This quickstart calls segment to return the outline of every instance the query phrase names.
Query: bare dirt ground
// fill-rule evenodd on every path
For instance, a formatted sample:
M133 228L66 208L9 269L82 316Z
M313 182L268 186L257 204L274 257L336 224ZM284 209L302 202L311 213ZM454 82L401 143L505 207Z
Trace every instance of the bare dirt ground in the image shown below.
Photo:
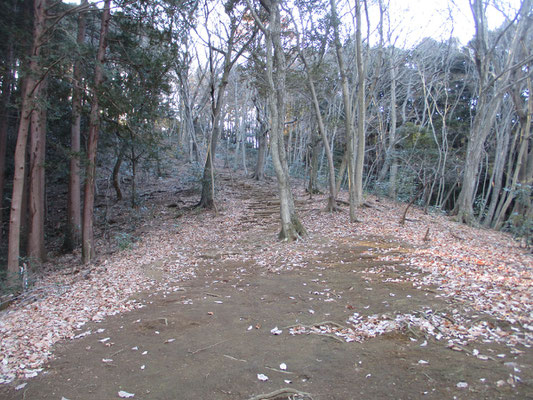
M260 184L223 174L218 214L185 208L197 194L181 192L182 203L169 204L169 192L152 198L155 207L150 218L135 231L140 242L112 257L103 257L80 281L105 279L114 262L126 259L131 270L150 283L143 292L141 284L127 297L134 310L89 321L73 333L81 338L55 342L51 359L42 372L28 382L19 378L0 388L0 399L111 399L133 397L137 399L489 399L533 399L533 352L531 348L531 281L512 277L517 289L509 288L494 302L503 304L492 309L481 298L501 289L495 279L481 295L474 294L468 273L455 278L435 271L441 264L453 269L447 253L437 254L426 269L419 268L430 246L457 246L471 231L453 224L453 235L441 240L439 235L446 225L439 219L432 219L430 245L421 240L426 230L414 227L416 242L387 218L391 204L374 199L366 214L383 219L383 235L370 234L363 223L349 226L346 211L332 215L320 211L326 203L322 195L310 199L300 191L296 203L309 231L309 238L290 244L277 242L278 212L275 183ZM530 275L532 264L528 254L517 256L517 245L506 238L515 253L500 249L515 264L516 271ZM488 253L461 265L466 272L470 266L493 260L496 254ZM516 313L505 319L506 301L520 301ZM478 235L492 235L496 233L479 231ZM512 274L506 268L501 275Z

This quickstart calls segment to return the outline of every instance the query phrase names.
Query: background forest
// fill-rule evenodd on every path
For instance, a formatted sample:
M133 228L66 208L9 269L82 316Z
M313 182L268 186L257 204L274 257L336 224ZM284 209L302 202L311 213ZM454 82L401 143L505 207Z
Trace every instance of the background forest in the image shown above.
M94 200L98 194L113 186L116 200L138 209L146 206L137 193L143 182L176 173L176 165L187 164L191 179L198 181L198 207L217 208L217 168L240 170L258 181L275 175L279 188L281 225L280 239L293 240L306 234L299 220L291 191L290 178L306 179L307 192L328 191L328 210L338 209L338 191L348 190L351 222L357 221L357 208L364 204L364 193L373 193L456 216L462 222L512 232L529 242L533 227L532 189L533 179L533 140L531 135L533 38L532 0L510 3L488 0L450 3L450 10L459 8L469 16L475 36L466 44L455 38L453 28L445 39L405 37L405 29L388 0L266 0L190 1L186 0L81 2L79 6L51 0L3 0L0 18L0 263L4 282L39 267L50 250L72 251L82 246L82 262L89 263L95 254L93 225L106 223L105 207ZM502 22L496 29L489 29L487 14L496 11Z

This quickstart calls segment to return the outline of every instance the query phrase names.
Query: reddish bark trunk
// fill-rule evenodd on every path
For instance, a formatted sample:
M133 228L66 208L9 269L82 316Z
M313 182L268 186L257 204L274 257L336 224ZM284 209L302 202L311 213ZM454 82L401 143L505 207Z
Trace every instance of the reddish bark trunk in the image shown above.
M86 176L84 188L84 199L82 229L82 262L89 263L95 255L93 226L94 218L95 178L96 168L96 155L100 125L99 111L100 112L98 93L103 80L103 65L106 47L106 37L108 29L110 17L110 0L106 0L104 6L101 22L100 36L95 69L95 74L88 135Z
M8 252L8 271L12 276L18 272L19 265L20 245L21 217L22 203L25 175L25 156L30 120L35 101L36 78L39 74L38 56L40 55L41 41L45 26L45 0L34 0L34 14L33 39L31 55L29 63L29 72L23 92L22 99L21 113L17 136L17 140L14 157L14 165L15 169L14 173L10 220Z
M44 207L45 203L44 198L44 180L45 176L44 172L45 154L46 126L46 109L42 104L38 104L31 115L30 144L29 187L28 207L29 209L29 220L27 254L32 265L38 265L45 261L46 255L44 243L44 219L45 214ZM35 89L35 95L38 99L43 96L45 83L43 82Z

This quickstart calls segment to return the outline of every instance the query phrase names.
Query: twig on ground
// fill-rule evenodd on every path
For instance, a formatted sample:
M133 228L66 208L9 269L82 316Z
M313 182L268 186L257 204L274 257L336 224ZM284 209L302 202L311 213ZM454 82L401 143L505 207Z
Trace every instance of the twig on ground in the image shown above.
M265 394L258 395L250 398L249 400L264 400L273 399L281 395L289 395L293 394L307 397L309 400L313 400L312 396L308 393L296 390L297 389L287 388L283 388L278 390Z
M116 353L111 354L110 358L124 351L124 349L121 349L121 350L114 352Z
M221 341L206 347L198 349L194 351L189 351L191 350L187 351L192 355L196 354L202 351L207 350L218 345L228 341L231 339L227 339L222 341Z
M229 355L222 355L225 357L232 360L237 361L243 362L247 362L247 360L241 359L236 358Z
M294 372L285 371L278 369L267 366L264 368L268 368L267 369L281 373L288 374L294 374Z

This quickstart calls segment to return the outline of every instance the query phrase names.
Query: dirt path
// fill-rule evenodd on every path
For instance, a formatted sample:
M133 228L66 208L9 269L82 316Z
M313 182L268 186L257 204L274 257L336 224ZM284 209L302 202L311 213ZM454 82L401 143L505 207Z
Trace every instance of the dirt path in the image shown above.
M210 220L209 214L202 215L201 222L214 234L197 241L197 247L184 247L176 234L176 246L183 255L200 255L195 278L175 283L156 293L139 296L147 306L135 311L108 318L102 323L85 326L82 331L90 330L94 333L74 341L62 342L56 346L55 358L42 374L17 391L13 387L0 389L1 399L117 399L120 391L135 394L135 399L248 399L285 388L307 393L293 398L334 399L496 399L533 398L532 352L524 347L514 348L500 344L478 342L463 351L450 351L445 342L426 337L415 329L404 329L359 342L346 342L337 336L317 333L290 334L290 328L300 324L310 328L327 320L344 326L355 311L364 316L414 312L418 310L438 310L460 307L450 299L443 299L431 287L419 288L396 279L415 272L406 267L377 259L376 253L409 251L407 247L386 238L349 237L340 242L315 232L307 240L291 245L273 245L277 227L278 206L272 186L235 182L226 176L227 196L238 196L244 208L231 229ZM301 198L296 202L307 219L319 214L322 203ZM154 264L145 266L146 274L164 280L166 274ZM519 370L521 382L506 383L510 375L517 375ZM490 356L488 360L472 356L474 350ZM258 373L267 376L267 381L258 380ZM214 241L217 237L226 235L226 241ZM272 398L287 399L287 394ZM287 257L294 251L299 257Z

